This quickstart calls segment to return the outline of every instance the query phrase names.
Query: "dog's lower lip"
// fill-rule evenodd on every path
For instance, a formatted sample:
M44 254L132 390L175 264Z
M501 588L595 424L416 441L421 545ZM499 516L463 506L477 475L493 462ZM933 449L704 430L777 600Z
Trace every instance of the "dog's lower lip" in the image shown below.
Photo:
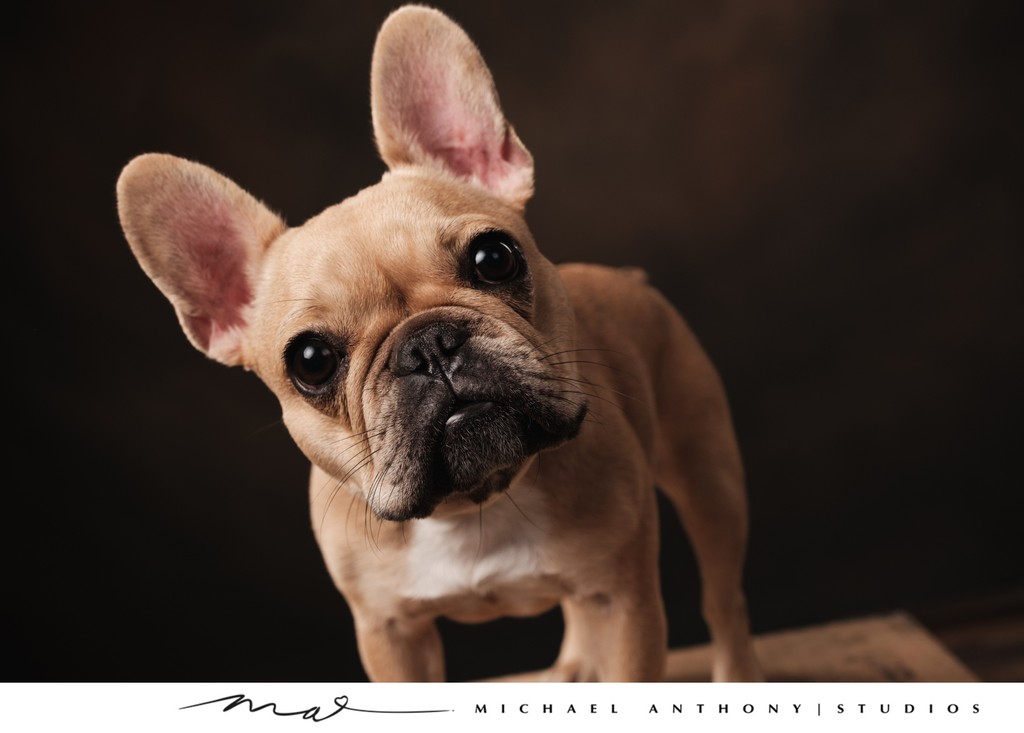
M482 413L494 407L494 402L484 401L486 402L475 402L467 404L459 408L448 417L446 421L446 425L451 425L457 422Z

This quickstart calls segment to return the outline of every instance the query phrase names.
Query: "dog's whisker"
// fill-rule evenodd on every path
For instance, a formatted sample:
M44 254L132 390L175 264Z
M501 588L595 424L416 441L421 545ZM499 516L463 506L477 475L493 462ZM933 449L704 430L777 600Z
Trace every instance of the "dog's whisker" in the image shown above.
M342 441L353 439L378 431L378 428L374 427L370 427L364 430L354 433L350 433L340 438L339 438L337 442L344 442Z
M623 406L611 400L605 398L599 395L595 395L582 390L560 390L558 394L549 394L549 396L556 399L560 398L575 405L579 406L579 404L565 397L559 397L559 395L576 394L585 396L591 399L599 401L611 405L624 412Z
M362 455L363 451L370 450L372 447L367 443L360 452L356 454L340 466L340 470L344 470L355 461L362 461L368 459L377 451L375 450L365 456ZM353 470L348 472L341 480L341 484L348 480L354 472L359 469L360 466L356 466ZM319 498L319 492L315 498L313 499Z
M387 500L380 502L380 493L393 467L393 463L388 463L379 470L373 478L367 491L368 503L367 521L364 525L368 542L372 544L375 551L379 552L380 548L378 540L380 531L387 520L381 518L377 512L373 510L373 506L386 506L390 504L391 496L397 487L393 483ZM373 524L376 520L377 526L377 533L373 529Z
M379 437L387 432L387 428L378 429L369 429L358 433L347 435L331 441L330 445L332 446L341 445L352 440L361 439L365 440Z
M588 409L587 413L584 417L584 422L588 422L596 425L604 429L606 425L603 421L598 419L600 413L596 406L591 403L587 403ZM561 394L548 394L549 398L560 400L578 408L582 407L585 402L566 397ZM582 394L597 400L602 400L599 396L589 394L585 392L565 391L564 394Z
M345 533L346 546L351 548L351 533L347 530L351 525L352 512L358 502L354 501L350 501L346 514L345 527ZM363 501L365 511L365 500L364 503Z
M372 524L375 519L381 521L373 509L383 476L388 467L383 468L371 480L366 492L366 497L363 526L364 532L364 542L367 547L375 551L379 550L373 540L373 535Z
M548 354L544 350L544 348L561 340L569 340L563 336L556 336L535 345L528 342L529 349L543 358L548 358Z
M336 454L338 458L357 448L364 447L370 445L370 441L386 434L387 430L382 430L377 433L365 436L355 443L345 448ZM331 444L333 446L345 443L339 440Z
M380 532L382 531L385 521L386 520L378 518L378 526L376 534L373 538L374 545L378 552L382 552L379 543ZM382 484L391 467L389 464L378 475L378 479L376 482L378 486L377 491ZM387 504L391 504L391 499L396 488L396 487L393 483L387 500ZM404 529L404 522L401 523Z
M330 508L337 495L344 487L345 483L345 479L335 482L322 512L318 533L322 536L323 527L329 514Z
M621 356L628 356L626 353L619 350L607 348L587 348L575 348L558 351L545 354L544 359L549 359L558 356L568 354L584 352L599 352L612 353Z
M636 400L636 398L603 385L597 384L584 379L577 379L566 377L544 377L544 375L537 375L545 379L545 381L568 384L579 388L579 390L565 390L585 395L591 397L609 402L618 406L616 402L594 392L588 392L583 388L604 389L614 394L630 400Z
M537 374L535 376L551 381L565 382L594 388L595 389L602 389L628 400L635 401L639 401L636 397L627 393L622 392L606 385L593 382L589 380L560 376Z
M372 484L366 494L363 512L363 532L364 546L370 548L370 523L374 515L372 508L373 495L372 492Z
M557 380L568 381L570 380L600 386L588 379L583 375L579 375L572 377L565 375L552 373L547 371L525 370L524 374L542 380L553 381Z
M279 335L291 329L291 323L304 317L310 312L314 312L320 309L320 305L312 298L294 298L290 299L280 299L274 302L279 304L301 302L308 302L312 304L289 313L278 326L277 331Z
M551 366L555 366L577 364L585 364L603 367L609 370L630 378L636 380L639 378L634 374L607 363L593 360L577 359L573 360L568 360L552 362L544 362Z
M529 524L541 531L541 529L523 510L511 495L511 490L505 490L504 495Z
M247 440L253 438L258 435L283 424L283 419L280 418L269 423L250 432L246 437Z
M581 391L560 390L559 392L546 393L546 396L552 399L560 400L569 404L578 409L582 407L587 402L584 400L574 400L564 396L566 394L580 394L597 399L597 397L588 393Z
M631 400L637 399L634 396L620 391L608 385L590 380L581 375L577 377L572 377L561 375L547 375L547 378L554 380L573 382L587 385L596 389L603 389L614 393ZM539 376L544 376L542 372Z
M483 553L483 523L484 519L483 512L483 504L478 504L478 545L476 554L474 560L474 566L478 563Z
M322 514L320 525L320 531L322 532L323 525L335 497L351 476L370 462L372 458L380 449L377 449L372 451L343 476L339 481L328 498Z

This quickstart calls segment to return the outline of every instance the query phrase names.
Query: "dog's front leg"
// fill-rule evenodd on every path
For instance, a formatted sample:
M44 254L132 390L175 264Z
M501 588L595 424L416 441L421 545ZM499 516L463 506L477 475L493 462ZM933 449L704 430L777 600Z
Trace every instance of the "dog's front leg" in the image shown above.
M547 681L575 681L628 682L661 681L664 675L667 649L667 626L661 597L655 582L646 592L623 596L609 596L601 592L563 600L562 607L566 630L558 662L544 675Z
M657 567L659 540L654 494L645 494L641 517L632 538L611 553L594 553L586 575L590 580L578 585L575 592L563 599L562 604L565 631L558 661L545 677L553 681L600 681L619 682L660 681L664 676L667 652L667 625Z
M432 618L380 617L367 617L356 613L356 634L361 661L370 680L376 682L441 682L445 677L443 647L435 622Z

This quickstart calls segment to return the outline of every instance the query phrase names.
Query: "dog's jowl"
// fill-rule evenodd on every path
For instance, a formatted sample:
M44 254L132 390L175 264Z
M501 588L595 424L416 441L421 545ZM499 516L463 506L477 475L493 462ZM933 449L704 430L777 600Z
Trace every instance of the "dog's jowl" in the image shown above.
M478 50L460 27L436 9L407 5L391 14L380 29L372 59L371 104L376 146L388 168L381 181L293 228L254 197L209 167L166 154L144 154L127 163L116 187L123 231L142 268L173 305L188 340L213 360L253 370L278 397L289 433L312 464L309 491L312 526L332 578L352 610L363 665L371 680L444 680L443 649L434 621L441 616L474 623L508 615L535 615L560 604L566 631L556 663L539 680L659 681L664 673L668 635L659 582L657 486L677 509L697 555L703 586L702 607L713 641L713 680L759 680L741 584L747 534L744 477L725 396L716 371L677 312L637 271L582 264L555 266L540 253L523 216L533 189L533 158L505 118L491 76Z

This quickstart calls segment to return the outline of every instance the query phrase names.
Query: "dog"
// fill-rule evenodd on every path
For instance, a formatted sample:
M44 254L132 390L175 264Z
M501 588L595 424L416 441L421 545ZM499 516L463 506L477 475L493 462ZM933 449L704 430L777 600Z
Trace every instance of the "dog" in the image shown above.
M117 206L123 232L140 266L171 303L190 343L216 362L254 371L278 398L287 430L311 464L309 487L312 528L331 577L352 611L362 665L370 681L442 681L446 677L437 617L469 622L538 614L560 605L566 629L555 665L529 679L552 681L659 681L666 674L667 626L660 586L657 488L663 491L681 518L701 570L702 610L711 638L713 681L759 681L742 584L748 528L745 479L726 396L716 370L677 310L635 270L584 264L554 265L540 253L523 216L534 187L533 158L505 117L489 69L467 33L440 10L411 4L391 12L379 29L371 64L371 111L376 148L388 168L381 180L295 228L223 175L199 163L164 154L143 154L128 162L117 181Z

